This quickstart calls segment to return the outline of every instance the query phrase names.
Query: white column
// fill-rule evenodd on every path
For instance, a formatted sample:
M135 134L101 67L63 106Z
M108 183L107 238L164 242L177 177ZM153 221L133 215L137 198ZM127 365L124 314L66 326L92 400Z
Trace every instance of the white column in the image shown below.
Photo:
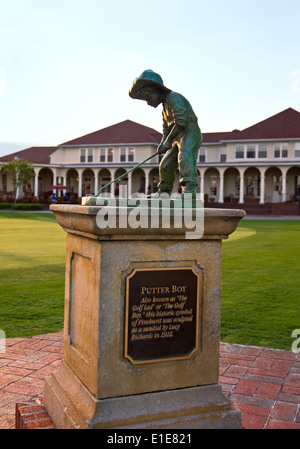
M287 183L287 179L286 174L283 174L282 177L282 198L281 202L285 202L286 200L286 196L287 190L286 192Z
M264 202L265 194L265 178L264 173L262 176L261 174L260 181L260 204L264 204L265 200Z
M111 176L111 181L115 179L116 171L119 169L115 168L109 168L109 169Z
M239 203L244 203L244 171L246 170L242 170L241 172L240 170L240 188Z
M118 169L116 168L109 168L109 173L110 171L111 178L110 182L112 182L116 177L116 173ZM116 182L110 185L110 191L112 196L116 195L115 194Z
M62 183L62 185L65 186L66 184L66 177L64 176L61 177ZM64 197L67 191L65 190L67 189L63 189L62 193L63 197Z
M264 169L260 171L260 204L264 204L265 202L265 173L266 169Z
M143 192L147 195L148 188L149 184L149 169L144 169L145 173L145 192Z
M218 202L223 203L224 201L224 175L225 174L221 173L219 179L219 195Z
M39 169L34 169L35 174L34 183L34 195L37 199L38 197L38 179Z
M94 176L94 192L95 196L97 194L99 189L98 184L99 170L93 170Z
M128 186L127 197L129 198L131 196L132 192L132 173L131 171L128 175Z
M52 167L53 179L53 185L56 185L57 181L57 173L56 168L53 169ZM57 198L57 191L58 190L54 189L54 193L56 196Z
M78 169L77 172L78 170L78 180L79 178L78 185L78 197L81 198L82 196L82 170Z
M200 193L203 194L203 198L204 196L204 186L205 176L205 172L200 170Z

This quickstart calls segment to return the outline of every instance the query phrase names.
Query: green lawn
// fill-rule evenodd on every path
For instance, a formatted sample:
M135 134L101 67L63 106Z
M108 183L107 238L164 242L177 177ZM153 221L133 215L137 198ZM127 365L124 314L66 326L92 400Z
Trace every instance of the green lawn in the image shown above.
M0 329L4 330L6 337L27 336L62 330L63 325L65 254L65 246L66 234L57 223L53 214L14 212L0 212Z
M299 274L300 236L300 220L242 220L236 233L223 244L223 255L221 341L250 345L263 346L290 350L292 342L291 334L293 330L300 328L300 278Z
M290 350L292 342L291 334L293 330L300 328L300 278L299 274L300 234L300 221L250 220L242 220L237 230L223 245L222 309L221 324L221 340L225 342L280 348ZM63 329L64 277L65 247L66 234L57 223L53 214L10 212L0 212L0 329L4 330L7 337L26 336L57 331Z

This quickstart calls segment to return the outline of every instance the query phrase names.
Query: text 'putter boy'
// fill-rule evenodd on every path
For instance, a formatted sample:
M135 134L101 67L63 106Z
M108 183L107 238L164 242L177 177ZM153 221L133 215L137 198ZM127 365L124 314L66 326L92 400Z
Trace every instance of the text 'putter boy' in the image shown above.
M160 181L158 185L158 192L151 197L158 197L162 194L171 194L175 179L176 169L179 168L180 178L180 182L183 187L183 193L195 194L195 189L197 185L197 171L196 167L198 152L202 142L202 137L197 118L188 100L182 95L172 91L164 86L161 76L151 70L145 70L139 77L134 80L129 92L130 98L144 100L149 105L155 108L161 103L163 106L163 136L157 150L159 154L165 154L160 164L159 175Z

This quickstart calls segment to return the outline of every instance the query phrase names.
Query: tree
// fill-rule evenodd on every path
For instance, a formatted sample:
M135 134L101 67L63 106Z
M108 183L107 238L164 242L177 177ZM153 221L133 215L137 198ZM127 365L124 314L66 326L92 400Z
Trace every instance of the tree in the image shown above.
M12 181L14 187L15 195L15 203L16 205L18 188L31 179L36 175L31 164L27 161L20 159L16 158L9 162L2 164L1 171L9 175Z

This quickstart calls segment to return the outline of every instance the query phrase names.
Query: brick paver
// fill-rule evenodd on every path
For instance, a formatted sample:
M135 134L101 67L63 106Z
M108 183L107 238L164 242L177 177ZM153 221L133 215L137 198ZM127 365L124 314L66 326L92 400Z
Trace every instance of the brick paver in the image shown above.
M220 374L219 381L222 386L224 393L242 412L243 427L247 429L300 429L300 354L296 354L290 351L286 351L220 343ZM37 428L51 428L53 424L49 418L43 403L43 386L44 378L59 367L63 356L62 332L26 338L7 339L5 353L0 353L0 429L13 429L17 418L19 427L24 429Z
M35 405L40 405L44 411L43 416L44 421L40 419L38 424L33 428L43 427L49 424L49 417L45 417L45 409L43 405L43 393L44 377L58 368L61 362L63 355L62 332L27 338L10 338L6 340L5 352L0 354L0 429L11 429L15 428L16 411L16 404L30 401L34 401ZM32 424L25 417L22 423L23 428L31 428Z
M296 354L291 351L287 351L265 348L250 347L241 345L232 345L224 343L220 345L220 381L224 392L241 411L243 427L249 429L300 429L300 354Z

